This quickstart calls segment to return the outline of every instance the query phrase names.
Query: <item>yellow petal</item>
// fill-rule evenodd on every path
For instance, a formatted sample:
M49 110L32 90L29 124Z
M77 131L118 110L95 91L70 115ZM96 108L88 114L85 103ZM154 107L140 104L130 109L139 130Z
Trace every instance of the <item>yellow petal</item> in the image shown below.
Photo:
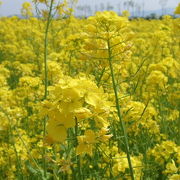
M48 122L47 128L48 136L47 134L47 139L48 139L53 142L55 143L56 142L64 142L66 139L67 135L66 128L61 124L60 124L57 122L53 120L52 120Z

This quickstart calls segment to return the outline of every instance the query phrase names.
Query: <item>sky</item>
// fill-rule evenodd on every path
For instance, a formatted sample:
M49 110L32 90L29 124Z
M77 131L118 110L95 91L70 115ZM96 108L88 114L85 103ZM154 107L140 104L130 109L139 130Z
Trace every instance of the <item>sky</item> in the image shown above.
M21 6L23 2L27 1L31 2L31 0L0 0L3 4L0 7L0 16L5 16L21 14L20 13ZM161 9L162 6L160 5L159 1L167 1L165 7L168 8L175 8L180 2L180 0L133 0L135 4L140 5L142 8L143 1L144 3L144 9L145 11ZM93 10L100 8L102 3L104 3L105 7L109 4L108 3L116 7L118 6L121 10L124 8L124 2L128 0L79 0L78 6L89 5L91 6Z

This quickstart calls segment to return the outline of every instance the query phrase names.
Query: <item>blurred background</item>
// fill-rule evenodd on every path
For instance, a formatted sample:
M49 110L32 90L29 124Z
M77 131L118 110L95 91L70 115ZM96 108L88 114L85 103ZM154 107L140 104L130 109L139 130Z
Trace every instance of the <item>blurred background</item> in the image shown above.
M178 0L79 0L78 4L76 6L75 11L75 15L77 16L81 16L86 17L92 15L97 11L111 10L115 11L119 14L121 14L123 10L127 10L131 13L131 17L138 17L157 16L161 16L165 14L169 14L172 15L176 6L177 6L180 1ZM31 2L31 0L0 0L2 4L0 7L0 16L11 16L16 15L20 16L20 11L22 3L26 1Z

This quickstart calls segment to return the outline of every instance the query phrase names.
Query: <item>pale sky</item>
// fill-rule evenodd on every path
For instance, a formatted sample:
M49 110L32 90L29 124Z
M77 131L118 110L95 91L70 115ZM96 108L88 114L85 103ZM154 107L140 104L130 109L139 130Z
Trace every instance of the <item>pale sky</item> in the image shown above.
M0 8L0 16L7 16L16 14L20 14L20 12L21 4L26 1L32 2L30 1L32 0L1 0L3 3ZM140 5L142 8L143 1L144 3L144 9L145 11L150 10L154 10L161 9L161 5L160 5L159 1L167 1L165 7L168 8L175 8L180 2L180 0L132 0L136 5ZM116 8L119 7L122 11L124 7L124 2L128 0L79 0L79 5L89 5L92 7L92 11L101 7L102 7L101 4L104 3L105 7L107 7L108 3L112 5Z

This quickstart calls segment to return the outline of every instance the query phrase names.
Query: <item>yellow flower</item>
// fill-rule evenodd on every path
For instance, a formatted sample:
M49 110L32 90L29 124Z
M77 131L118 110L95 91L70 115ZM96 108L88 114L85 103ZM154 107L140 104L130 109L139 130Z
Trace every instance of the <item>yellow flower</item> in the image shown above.
M179 3L175 10L174 14L180 14L180 3Z
M173 161L166 164L166 168L164 172L162 173L168 174L172 174L177 172L178 170L178 168L176 166L174 161L172 160Z
M52 120L51 119L48 123L47 128L48 135L47 136L45 139L45 143L46 142L49 144L51 144L55 142L59 142L61 143L65 141L67 136L67 131L66 133L67 129L63 126L65 125L59 123L59 122Z
M168 178L170 179L168 180L179 180L180 179L180 175L178 174L174 174Z
M152 71L148 77L147 78L147 83L150 88L159 88L163 89L168 81L168 78L160 71L159 71L155 70L157 71Z
M22 6L21 13L23 16L28 17L33 16L32 7L32 5L28 2L24 2Z
M96 142L97 142L95 133L91 130L86 130L84 135L83 136L79 136L77 137L78 139L78 145L76 151L77 156L79 154L81 154L86 153L92 156L93 150L93 148Z
M113 135L112 134L108 135L107 134L109 130L108 128L101 128L101 130L99 132L98 136L98 140L102 142L107 142Z
M89 154L91 157L93 154L93 145L91 144L87 144L81 143L83 144L79 144L76 149L76 154L79 155L85 153Z
M75 116L75 118L76 116L78 120L85 119L86 118L90 118L92 115L91 111L89 109L81 107L82 108L75 109L73 112Z
M97 93L89 92L85 98L86 103L88 103L88 104L93 106L96 107L100 105L101 101L100 97Z

